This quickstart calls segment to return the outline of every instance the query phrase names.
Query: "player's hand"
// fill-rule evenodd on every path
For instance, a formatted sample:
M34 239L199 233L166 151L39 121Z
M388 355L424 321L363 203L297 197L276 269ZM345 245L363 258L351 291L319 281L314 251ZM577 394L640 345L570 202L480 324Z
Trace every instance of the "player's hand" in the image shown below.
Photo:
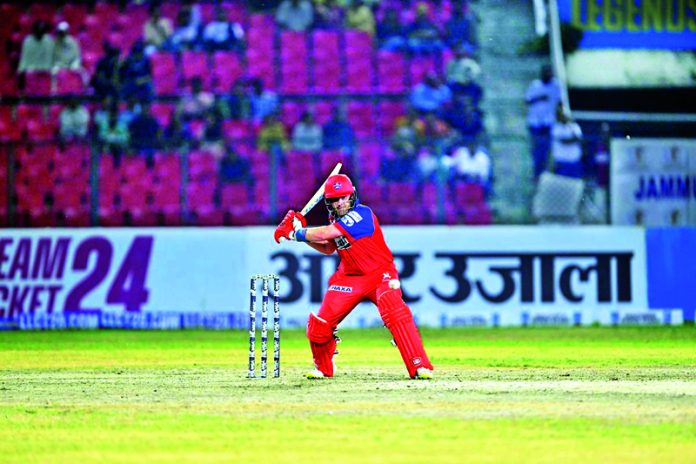
M295 212L294 215L292 222L293 222L293 227L295 231L303 227L307 227L307 222L305 217L303 216L301 212Z
M293 221L297 213L292 210L288 210L284 218L275 230L274 234L274 238L277 243L280 243L281 239L292 239L290 236L291 234L294 239L294 230Z

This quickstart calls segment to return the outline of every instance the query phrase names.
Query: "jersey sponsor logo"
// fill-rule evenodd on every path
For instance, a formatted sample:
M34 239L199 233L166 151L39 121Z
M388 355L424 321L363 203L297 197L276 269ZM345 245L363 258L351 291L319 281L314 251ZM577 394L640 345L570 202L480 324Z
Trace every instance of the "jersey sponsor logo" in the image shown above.
M351 246L350 242L348 240L345 236L340 236L334 239L338 250L345 250L350 248Z
M383 281L387 281L391 280L391 277L390 273L386 272L384 273L383 274Z
M334 291L346 293L350 293L354 292L352 287L336 285L331 285L328 290L329 291Z
M359 222L363 220L362 216L359 213L355 211L349 211L341 220L346 226L350 227Z

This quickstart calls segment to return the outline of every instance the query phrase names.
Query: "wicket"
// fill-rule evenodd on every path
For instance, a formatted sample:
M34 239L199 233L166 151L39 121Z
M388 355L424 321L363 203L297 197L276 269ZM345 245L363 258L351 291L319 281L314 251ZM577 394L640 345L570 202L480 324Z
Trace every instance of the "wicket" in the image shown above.
M249 334L249 365L248 378L256 378L256 371L255 367L256 357L255 347L256 343L256 316L257 280L262 280L261 329L261 363L260 378L267 378L268 335L268 318L269 284L271 280L273 283L272 300L273 298L273 337L274 349L273 354L274 370L273 377L280 377L280 324L279 289L280 279L278 275L272 274L258 274L252 276L250 282Z

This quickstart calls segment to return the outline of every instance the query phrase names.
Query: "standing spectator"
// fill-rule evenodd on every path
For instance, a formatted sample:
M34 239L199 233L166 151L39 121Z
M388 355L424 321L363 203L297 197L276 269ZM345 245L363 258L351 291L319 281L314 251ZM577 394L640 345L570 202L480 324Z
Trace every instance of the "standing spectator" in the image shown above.
M466 140L476 139L483 130L483 124L481 115L479 111L474 105L470 97L464 96L456 96L452 105L448 107L444 114L444 120Z
M546 169L550 147L550 134L551 128L555 121L556 108L561 97L559 84L553 76L550 65L544 65L541 69L540 78L531 82L526 92L525 99L527 107L527 124L531 139L531 149L534 166L534 174L536 179Z
M69 23L62 21L58 23L56 30L56 37L54 43L54 50L52 68L54 72L60 69L64 69L81 70L81 52L79 44L72 35L68 34L69 28Z
M176 26L172 35L171 40L173 47L178 50L189 49L196 49L200 44L200 32L201 26L200 11L197 5L191 5L187 4L182 6L177 15L176 22Z
M43 21L35 21L32 26L32 33L23 39L18 70L19 73L38 71L50 71L53 64L54 47L55 45L54 40L48 33L48 24Z
M461 45L456 50L455 58L447 63L446 70L447 81L454 94L465 93L468 87L477 80L481 73L481 68L477 61L473 58L473 48L469 45Z
M161 16L161 11L159 5L153 4L150 7L150 16L143 27L143 34L145 45L145 52L148 56L160 49L167 49L171 47L170 39L173 34L173 27L170 19Z
M108 97L117 98L119 94L119 49L110 45L107 41L103 45L104 54L97 63L95 71L91 81L91 86L93 87L95 96L100 99Z
M221 7L217 6L215 10L215 19L206 25L203 31L203 39L204 45L208 51L227 50L235 49L239 50L243 49L244 33L242 26L235 22L230 22L227 17L226 12Z
M106 118L101 118L97 123L97 134L98 140L102 145L102 150L109 153L113 156L115 165L119 166L123 154L127 148L129 141L129 133L127 125L119 118L118 109L116 105L112 105L109 109Z
M404 28L400 22L397 13L395 9L390 8L385 11L383 19L377 23L376 31L379 47L384 50L389 51L403 50L406 46L407 43Z
M309 0L284 0L279 6L275 16L277 24L285 29L296 31L304 31L309 29L313 25L314 15L313 6Z
M76 98L71 98L59 114L60 124L60 136L63 141L68 141L85 138L88 132L90 115L85 106L80 104Z
M371 9L368 6L364 4L363 0L352 0L346 14L346 27L350 29L356 29L365 32L371 36L374 36L375 32L375 19Z
M148 166L151 167L154 165L154 153L160 147L161 129L158 122L149 112L149 103L143 101L140 112L131 122L129 126L130 143L133 150L142 156L145 156Z
M278 111L278 97L273 91L263 88L263 81L257 78L252 80L251 85L251 93L249 97L252 116L252 120L256 123L260 123L267 116Z
M351 152L355 144L355 136L353 130L346 120L345 111L339 107L334 110L332 118L324 125L322 137L323 141L323 148L327 150L342 150L346 152Z
M257 145L258 150L264 152L270 152L272 147L277 146L285 151L290 147L285 128L281 122L278 119L275 113L271 113L265 117L258 134Z
M311 112L305 111L298 122L293 129L292 134L292 145L294 150L317 153L322 149L323 140L322 139L322 130L321 125L317 124Z
M407 28L408 45L412 52L417 53L429 53L438 51L443 49L443 45L438 28L428 17L428 5L425 3L419 3L417 7L417 12L416 17L412 23Z
M410 98L412 106L418 111L422 113L438 112L443 109L444 105L450 102L452 95L451 90L445 85L441 83L437 76L433 73L428 73L425 77L423 82L416 85L411 92Z
M151 100L153 92L152 87L152 79L151 66L149 60L144 54L144 45L142 41L137 41L132 47L130 53L121 65L120 72L121 91L124 99L136 98L141 101L147 101Z
M582 163L582 142L583 136L580 126L574 121L570 117L563 107L562 103L558 103L556 111L556 121L552 127L551 135L552 141L552 146L551 151L554 164L554 170L556 174L574 178L582 178L583 174Z

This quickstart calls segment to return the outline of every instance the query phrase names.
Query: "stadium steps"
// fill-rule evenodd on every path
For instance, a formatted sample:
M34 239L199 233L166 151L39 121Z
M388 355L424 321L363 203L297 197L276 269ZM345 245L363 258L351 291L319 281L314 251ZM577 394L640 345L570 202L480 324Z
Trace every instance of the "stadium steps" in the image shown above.
M482 0L473 5L480 20L478 31L480 46L479 58L482 68L482 85L485 90L481 106L485 115L484 123L488 136L493 162L495 185L491 203L496 213L496 223L531 223L531 200L534 188L528 137L525 120L526 112L524 94L531 80L537 77L543 57L518 54L518 50L526 42L535 37L532 2L521 0Z

